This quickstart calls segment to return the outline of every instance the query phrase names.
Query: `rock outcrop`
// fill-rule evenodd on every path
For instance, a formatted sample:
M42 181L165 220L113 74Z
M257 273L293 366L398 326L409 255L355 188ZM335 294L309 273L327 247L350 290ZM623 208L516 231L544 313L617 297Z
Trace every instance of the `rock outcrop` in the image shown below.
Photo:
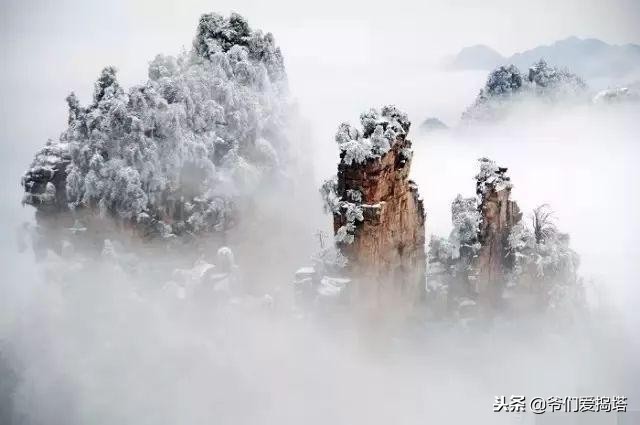
M522 220L522 214L516 202L510 199L512 184L505 168L486 158L480 158L480 171L476 176L476 198L465 198L458 194L452 204L452 231L448 238L432 236L429 245L427 287L427 306L432 318L454 317L465 321L493 317L497 314L520 315L555 312L562 315L578 313L584 306L584 288L577 272L579 257L569 246L570 236L558 231L551 208L546 203L534 209L526 222Z
M278 190L289 185L295 164L290 149L290 119L294 117L288 101L288 85L282 55L271 34L251 29L243 17L234 13L229 18L213 13L200 16L192 49L176 57L159 55L148 65L148 81L125 90L118 81L116 69L109 66L103 69L96 82L92 101L83 105L72 92L68 97L68 127L57 140L51 141L38 152L22 180L25 193L23 203L36 207L39 224L81 221L92 231L107 221L147 239L171 241L178 237L190 241L194 235L210 234L220 238L239 221L240 205L250 204L267 190Z
M334 226L338 247L347 260L345 272L353 279L352 297L361 306L378 311L391 308L411 305L421 299L424 290L426 261L425 252L425 215L422 201L415 183L408 179L411 163L411 142L406 138L410 124L405 115L393 107L384 107L379 115L376 110L362 115L363 132L343 125L336 138L341 146L341 160L338 166L337 178L334 182L335 198L333 202ZM365 149L364 155L350 156L353 150Z
M506 286L511 276L514 260L509 241L513 228L519 224L522 216L516 203L510 199L512 185L510 179L506 174L507 168L497 166L494 162L486 158L480 158L480 172L476 176L476 197L465 198L458 194L452 204L452 219L453 229L448 238L432 237L429 243L429 264L428 283L429 301L436 316L458 315L462 318L476 315L478 310L489 313L499 307Z
M481 121L493 121L503 119L513 111L522 106L523 102L542 101L543 106L549 102L584 101L587 90L585 82L578 76L570 72L548 64L542 59L530 67L527 73L523 73L514 65L500 66L490 73L484 86L480 91L473 104L461 115L464 122Z
M513 227L521 221L522 215L516 202L510 199L512 186L510 178L506 176L507 168L497 166L488 159L484 158L480 160L481 170L477 177L477 193L479 200L480 221L479 225L478 238L480 245L475 264L475 290L483 305L496 307L506 283L506 273L512 268L513 260L509 254L508 245L508 239Z
M24 189L23 203L36 207L38 211L48 214L67 210L66 188L67 168L71 162L71 158L67 144L51 142L49 143L37 153L31 168L25 172L22 181Z

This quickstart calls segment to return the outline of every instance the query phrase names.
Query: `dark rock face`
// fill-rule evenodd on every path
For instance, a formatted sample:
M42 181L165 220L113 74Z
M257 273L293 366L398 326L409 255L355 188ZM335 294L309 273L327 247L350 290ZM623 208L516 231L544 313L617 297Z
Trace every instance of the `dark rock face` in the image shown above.
M53 213L67 210L66 189L67 167L71 161L67 143L49 143L37 153L31 168L25 172L22 181L24 189L23 203L34 206L40 211L47 213Z
M347 199L349 191L360 191L363 220L357 223L353 243L338 243L343 255L348 259L347 272L354 278L355 288L353 295L361 305L375 310L391 308L414 303L421 298L425 283L425 215L422 201L419 196L416 184L408 179L411 162L411 142L402 134L396 138L389 150L378 159L369 159L361 163L346 164L342 161L338 166L337 195L342 199ZM348 222L345 214L334 214L334 228L336 232Z

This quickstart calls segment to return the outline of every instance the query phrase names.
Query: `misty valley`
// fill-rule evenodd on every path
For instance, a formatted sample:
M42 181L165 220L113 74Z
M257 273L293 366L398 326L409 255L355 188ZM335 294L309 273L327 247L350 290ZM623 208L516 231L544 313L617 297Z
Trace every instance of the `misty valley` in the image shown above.
M89 99L70 91L63 132L28 153L32 162L9 165L7 212L3 232L4 281L0 289L0 424L457 424L626 423L638 408L640 374L637 307L639 182L640 45L616 46L575 37L506 57L478 44L414 81L401 69L372 84L365 72L325 90L346 93L333 104L322 100L323 82L299 74L301 67L278 42L278 33L264 32L239 13L200 15L191 44L175 56L164 53L135 59L148 62L146 81L125 85L115 65L100 70ZM422 107L419 82L433 77L444 83L437 101ZM533 397L546 401L542 412L534 412Z

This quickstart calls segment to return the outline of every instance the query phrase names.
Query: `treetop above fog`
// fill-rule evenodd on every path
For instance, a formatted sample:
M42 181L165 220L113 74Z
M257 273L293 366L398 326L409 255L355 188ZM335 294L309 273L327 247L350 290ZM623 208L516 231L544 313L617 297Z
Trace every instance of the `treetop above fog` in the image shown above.
M501 114L505 112L505 108L515 100L536 99L547 101L571 100L579 97L585 93L587 87L582 78L568 71L549 65L543 58L529 68L526 74L522 72L514 65L499 66L488 75L485 85L480 91L475 101L463 114L463 119L478 119L483 120L499 118Z
M95 84L92 102L84 107L72 92L67 98L69 109L68 127L57 141L49 143L46 152L59 152L58 156L38 155L23 179L26 203L37 205L43 201L39 188L54 174L67 173L55 190L65 192L66 203L71 210L86 209L137 222L149 222L162 234L222 229L229 224L232 199L256 189L267 178L283 176L288 157L288 141L286 127L288 109L287 82L282 55L271 34L252 29L241 15L233 14L228 18L212 13L201 16L191 50L176 56L157 55L149 64L148 81L125 91L119 83L115 67L105 66Z
M340 125L334 139L338 143L342 156L342 160L345 164L362 163L368 159L377 158L389 151L391 146L398 136L405 137L409 130L411 123L406 114L393 105L387 105L378 110L373 108L360 114L361 129L345 122Z

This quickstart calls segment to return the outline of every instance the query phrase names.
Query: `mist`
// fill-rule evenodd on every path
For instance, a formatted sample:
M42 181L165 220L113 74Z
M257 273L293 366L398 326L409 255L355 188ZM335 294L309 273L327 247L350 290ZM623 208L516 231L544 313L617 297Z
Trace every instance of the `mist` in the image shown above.
M152 41L131 27L153 28L144 1L133 7L113 6L105 16L128 30L113 39L86 24L80 27L86 38L47 20L44 6L35 15L47 34L59 28L58 53L39 58L41 33L28 37L19 29L28 19L24 9L15 4L6 7L15 43L8 43L10 61L4 68L0 154L2 205L0 304L0 424L264 424L443 423L460 424L533 423L533 418L492 413L495 396L628 396L630 410L637 410L640 348L637 340L640 266L638 242L640 207L638 155L639 105L523 104L500 122L468 125L460 121L461 113L472 103L486 79L486 72L450 72L439 68L439 57L479 37L482 29L462 2L453 8L464 12L457 21L448 6L435 4L428 20L435 26L440 18L471 31L447 40L418 42L423 33L405 28L400 35L416 36L394 51L389 40L370 39L385 16L348 5L341 20L323 16L294 25L285 17L289 5L291 18L308 13L291 4L268 9L250 2L244 6L253 24L273 33L283 49L292 97L300 114L295 140L304 173L288 197L257 196L252 225L231 231L226 242L232 247L240 277L221 293L204 292L194 276L199 261L220 261L205 243L175 252L113 234L113 251L105 250L101 239L94 251L50 252L37 262L29 232L36 225L33 208L20 205L23 190L19 181L37 148L63 129L66 117L63 98L72 88L87 100L98 68L112 61L120 67L126 87L146 78L146 66L156 53L175 53L191 41L193 24L211 5L172 6L152 14L171 29ZM489 157L508 169L514 186L512 195L526 214L544 202L552 206L559 229L570 234L572 247L581 257L579 273L588 284L589 313L560 321L555 317L531 317L467 326L463 323L422 320L395 326L366 322L343 311L304 310L295 302L293 279L296 269L309 264L319 246L317 232L332 233L332 216L324 214L318 188L322 180L335 173L339 152L333 136L341 121L357 122L359 112L386 104L400 105L413 122L409 135L414 151L411 173L425 202L427 235L447 235L451 230L451 202L456 195L474 196L477 158ZM614 41L638 41L637 29L615 11L620 27L595 25L598 9L575 16L567 30L553 20L546 32L501 42L514 24L496 24L482 36L507 51L556 38L571 30L603 34ZM427 133L419 128L426 117L438 117L451 128ZM510 17L538 28L522 7ZM51 60L46 82L35 71ZM120 53L118 46L130 42L144 52L132 49ZM93 5L76 13L94 15ZM483 12L490 17L500 3Z

